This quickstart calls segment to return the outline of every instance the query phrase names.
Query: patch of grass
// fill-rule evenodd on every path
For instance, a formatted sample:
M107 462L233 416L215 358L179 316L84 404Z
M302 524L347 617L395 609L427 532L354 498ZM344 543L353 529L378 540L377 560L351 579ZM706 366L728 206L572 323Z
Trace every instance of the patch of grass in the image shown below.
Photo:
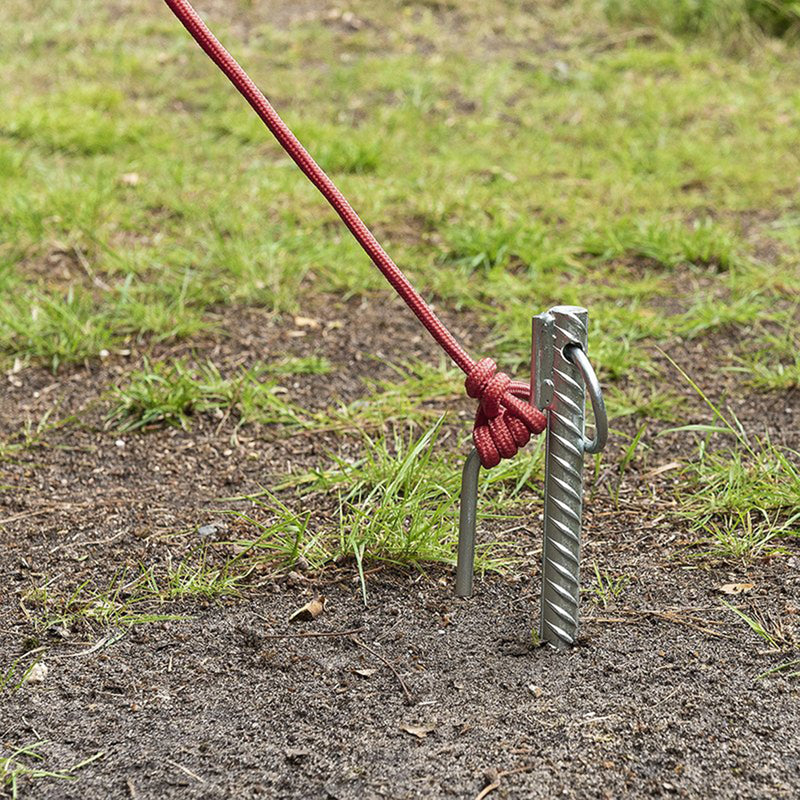
M153 594L161 603L188 598L201 598L212 599L238 595L243 581L247 576L248 570L237 569L237 559L230 559L220 564L211 563L207 548L201 548L174 563L170 557L160 577L152 567L147 572L148 583Z
M182 618L171 614L153 613L158 597L154 596L152 578L148 570L133 571L124 568L115 574L107 587L99 588L86 581L76 587L68 594L58 593L50 587L52 582L33 587L25 593L21 601L22 611L38 633L53 628L81 628L90 632L101 630L123 631L133 626L163 621L176 620Z
M329 374L334 370L327 358L316 356L304 356L302 357L288 357L262 364L264 373L281 377L295 375L322 375Z
M626 417L633 417L650 420L674 421L679 417L682 400L674 390L650 383L642 383L630 382L625 388L613 384L604 389L604 398L609 419L613 421Z
M777 447L768 440L742 436L736 439L737 446L711 448L709 438L702 441L698 458L683 474L692 490L681 494L682 506L680 516L689 521L693 530L701 530L708 534L711 552L720 555L741 558L753 557L773 549L779 537L800 535L800 454ZM716 433L734 435L729 429L719 429Z
M747 624L750 629L772 649L779 652L793 649L793 641L790 634L785 630L783 625L778 621L760 614L749 615L730 603L722 601L723 605L734 613Z
M318 426L323 429L342 430L382 430L386 425L405 423L424 425L439 417L446 408L463 397L463 374L441 360L437 366L419 362L396 365L390 365L397 375L397 380L366 380L367 396L353 401L347 405L341 404L316 417Z
M601 571L596 561L594 564L594 582L592 588L592 592L596 600L603 608L607 608L609 604L617 601L621 596L627 587L631 580L630 576L622 574L614 575L605 570Z
M37 765L45 760L45 756L42 751L50 743L45 741L38 741L30 744L6 750L7 754L0 752L0 788L8 791L12 800L16 800L21 797L21 787L31 781L44 779L57 780L76 780L75 773L104 756L104 751L99 752L68 768L55 771L42 769Z
M800 454L787 448L777 446L766 437L757 437L747 433L735 415L721 411L685 372L673 362L675 367L694 389L713 413L713 424L684 426L664 432L691 431L703 434L698 446L698 457L684 469L685 488L680 494L681 505L678 515L689 522L692 530L705 532L703 543L710 546L709 555L734 558L751 558L773 550L781 537L800 535Z
M150 623L185 619L180 615L164 612L164 607L179 601L194 600L209 600L238 595L253 567L253 562L243 562L241 556L217 558L206 545L193 549L177 561L169 553L163 564L120 569L106 586L100 587L87 581L74 588L68 595L52 589L52 582L33 587L24 594L21 604L24 613L38 633L53 628L82 629L92 633L102 630L110 631L109 644L131 627Z
M49 363L54 370L63 363L99 357L100 352L111 347L116 338L109 312L98 312L88 294L82 290L72 288L63 296L37 292L7 295L0 299L0 349L24 359L34 358Z
M4 672L0 672L0 695L4 692L14 692L19 690L25 683L29 675L38 661L35 660L25 668L22 667L22 662L25 657L25 654L15 660Z
M184 361L146 363L144 369L131 373L126 384L116 388L113 393L114 406L107 415L108 423L121 431L131 431L151 426L164 424L188 429L192 416L215 411L225 416L234 413L239 425L251 422L308 427L311 423L297 407L282 397L283 390L276 382L259 379L267 371L260 366L238 370L226 378L211 361L191 369Z
M503 216L497 221L478 220L471 223L462 223L445 228L443 232L446 245L440 261L446 267L461 266L465 275L476 272L486 275L493 272L498 275L507 270L528 275L536 275L563 267L569 263L572 255L568 249L555 241L547 227L534 220L508 222Z
M754 293L738 297L724 298L712 296L699 296L688 310L677 320L673 322L676 333L691 339L713 330L726 328L730 330L746 330L767 319L771 316L766 307L768 305L763 297Z
M709 36L717 38L733 47L743 38L752 40L755 31L774 36L791 36L800 31L800 6L793 0L605 0L605 10L611 19L659 27L678 35Z
M709 545L709 549L703 552L703 555L747 560L763 555L778 552L775 541L777 537L789 534L797 534L797 530L783 521L781 513L770 516L759 506L752 510L743 511L737 510L717 511L715 516L698 525L692 519L692 528L703 532L707 537L700 543ZM759 503L757 492L762 488L757 485L748 487L748 492L737 500L748 505Z
M37 420L27 417L23 422L20 430L13 436L5 440L0 440L0 463L13 457L20 453L36 447L45 446L47 435L51 432L67 426L75 421L76 417L72 415L60 419L52 420L57 408L52 407L44 412Z
M744 374L749 384L762 391L788 391L800 387L800 339L791 325L787 325L786 329L781 334L768 334L756 340L756 348L741 358L742 365L734 369Z
M15 800L20 797L20 789L22 781L30 781L41 779L73 780L74 776L66 771L51 771L38 768L35 764L44 760L44 755L40 752L47 742L36 742L31 744L12 749L7 755L0 755L0 786L10 792L10 796Z
M335 503L333 515L319 518L304 511L294 511L291 501L282 502L269 490L244 499L252 500L267 521L256 519L254 513L235 513L261 532L255 539L234 542L244 564L252 556L274 569L291 567L301 558L314 570L343 557L353 557L360 572L367 561L417 566L430 562L455 564L457 537L456 533L461 465L438 454L437 445L442 419L418 437L403 438L396 430L393 437L364 438L364 457L352 463L336 458L332 469L316 469L289 477L275 487L275 492L293 489L297 497L307 499L311 494ZM485 474L480 486L482 518L499 514L523 500L523 493L538 489L543 469L543 450L541 446ZM511 561L513 546L505 542L477 548L476 568L480 570L504 570Z
M455 521L458 492L458 473L440 457L433 453L442 420L417 439L404 440L396 434L394 440L364 438L365 458L351 465L339 459L336 469L297 476L291 483L302 488L304 495L314 491L336 498L338 524L322 529L316 537L309 538L309 518L292 512L283 504L273 507L274 520L256 542L252 546L270 548L290 564L301 555L315 567L342 556L353 556L359 566L366 560L418 566L424 562L455 563ZM483 552L477 559L478 569L500 566ZM239 547L251 546L240 542Z
M135 141L144 131L142 121L119 113L125 101L123 93L116 87L76 86L68 91L51 94L36 94L18 103L14 109L0 124L0 135L28 143L47 152L75 156L97 156L112 152L127 143Z
M347 491L346 499L351 500L368 495L378 486L393 479L398 469L398 462L404 461L414 440L406 442L394 428L394 437L363 435L364 458L351 462L333 456L334 466L328 469L314 469L288 476L275 487L276 492L292 488L301 496L317 493L338 495ZM503 461L492 470L483 472L479 484L480 507L487 513L502 513L522 501L525 492L540 493L544 469L544 439L539 437L513 459ZM459 491L462 464L449 457L429 456L426 465L428 479L453 491ZM442 418L422 433L422 438L431 437L432 444L441 444L439 434Z
M313 534L310 527L310 511L296 512L283 503L271 492L264 490L257 495L244 498L251 501L260 515L267 519L256 518L254 512L246 513L237 511L230 512L257 530L258 535L253 539L238 539L233 542L238 562L254 561L275 572L295 566L302 557L312 570L322 568L332 557L330 549L325 545L323 533Z
M457 546L456 525L459 482L456 471L450 469L433 453L441 421L416 440L405 442L396 438L390 451L384 439L370 446L366 462L350 470L346 484L347 490L339 496L339 554L352 556L355 560L364 586L362 564L366 560L387 562L393 564L419 566L425 563L438 563L454 564ZM476 570L501 569L508 560L494 555L495 545L478 547L476 554Z
M624 258L642 260L670 270L683 266L711 267L725 272L738 264L737 252L738 244L735 238L730 232L708 219L696 221L688 226L679 220L671 222L623 219L606 228L593 232L583 242L584 251L605 261Z

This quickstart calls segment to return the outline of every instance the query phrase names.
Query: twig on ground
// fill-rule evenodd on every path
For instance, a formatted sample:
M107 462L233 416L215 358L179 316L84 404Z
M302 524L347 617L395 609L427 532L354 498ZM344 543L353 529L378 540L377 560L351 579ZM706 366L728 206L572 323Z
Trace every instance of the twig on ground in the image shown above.
M202 777L188 768L176 762L169 759L165 759L165 762L171 766L178 769L186 774L186 775L203 784L209 783Z
M266 639L299 639L310 638L333 637L352 636L364 632L366 629L362 627L360 628L342 631L311 631L294 634L269 634L262 637Z
M493 777L490 783L486 785L476 797L475 800L481 800L500 787L501 782L501 778L517 774L528 772L535 768L535 764L531 763L512 769L496 772L492 769L491 773ZM530 753L530 750L525 751Z
M476 797L475 800L482 800L486 797L492 792L500 787L499 779L487 785Z
M359 646L371 653L385 664L392 672L399 683L409 704L414 704L414 699L406 683L392 663L381 654L370 647L354 635L351 640Z
M102 638L92 646L79 652L62 654L55 654L52 658L59 659L86 656L107 648L120 641L126 634L128 630L123 630L114 632Z
M708 608L686 609L677 610L668 609L664 610L648 609L622 609L618 611L624 617L588 617L585 622L606 623L627 623L631 617L651 617L676 624L683 625L713 637L731 639L729 635L711 629L707 626L714 625L718 626L726 624L722 622L690 616L683 618L677 615L697 610L716 610Z
M56 545L49 551L52 555L59 550L72 546L77 547L81 547L93 545L101 545L113 542L125 533L125 531L121 531L113 536L105 539L85 541L75 542L67 542Z

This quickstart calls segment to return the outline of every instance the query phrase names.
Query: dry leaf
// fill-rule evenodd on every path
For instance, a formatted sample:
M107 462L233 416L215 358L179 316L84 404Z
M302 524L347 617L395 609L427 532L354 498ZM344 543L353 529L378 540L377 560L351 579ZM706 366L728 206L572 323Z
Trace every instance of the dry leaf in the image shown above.
M719 592L729 595L735 595L748 592L754 588L754 584L750 583L729 583L717 587Z
M369 677L375 674L379 670L372 668L365 669L354 669L353 672L361 676Z
M325 597L321 595L315 597L303 606L295 611L289 618L289 622L311 621L317 618L325 610Z
M420 739L426 738L428 734L434 731L436 727L434 724L418 725L413 725L405 724L401 726L401 730Z

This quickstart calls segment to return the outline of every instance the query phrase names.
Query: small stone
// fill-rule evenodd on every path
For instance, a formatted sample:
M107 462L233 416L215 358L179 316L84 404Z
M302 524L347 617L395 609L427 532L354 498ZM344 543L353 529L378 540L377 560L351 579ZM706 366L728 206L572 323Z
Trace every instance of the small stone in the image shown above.
M223 521L215 520L200 527L197 532L199 537L206 538L216 535L219 531L224 531L226 527Z
M121 439L117 439L115 442L115 446L118 448L124 448L125 446L125 441Z
M47 676L49 669L44 662L37 662L28 672L25 679L27 683L38 684L43 683Z
M542 687L532 684L527 687L530 692L534 697L538 698L542 696L543 692Z

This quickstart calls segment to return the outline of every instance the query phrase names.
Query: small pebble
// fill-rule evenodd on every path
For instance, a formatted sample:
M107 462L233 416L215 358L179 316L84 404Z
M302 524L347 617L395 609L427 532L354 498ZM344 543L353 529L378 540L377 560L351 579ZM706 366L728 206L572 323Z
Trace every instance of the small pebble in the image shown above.
M215 520L200 527L197 532L200 537L209 537L214 535L219 532L224 531L226 527L225 523L219 520Z
M26 677L26 682L34 684L42 683L46 679L49 669L46 664L42 662L38 662L30 669Z

